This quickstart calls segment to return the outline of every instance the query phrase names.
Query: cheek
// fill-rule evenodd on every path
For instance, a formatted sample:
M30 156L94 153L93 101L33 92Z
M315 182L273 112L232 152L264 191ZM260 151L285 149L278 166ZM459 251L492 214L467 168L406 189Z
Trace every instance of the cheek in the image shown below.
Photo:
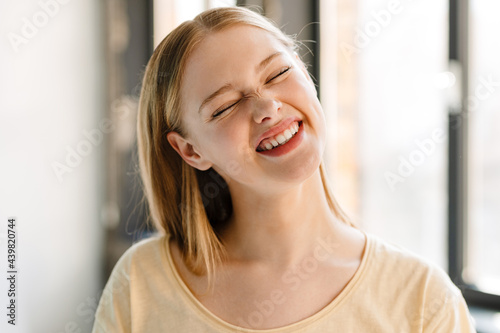
M326 141L326 119L321 105L318 99L316 90L313 84L301 73L296 75L296 80L291 80L283 87L283 91L290 105L299 111L305 119L306 127L306 132L310 134L317 139L321 149L323 149Z
M285 101L303 114L307 118L308 122L319 126L322 121L324 124L324 114L320 103L318 99L316 90L314 86L305 76L302 72L293 74L295 75L289 79L280 89L280 93L285 99Z
M244 126L243 119L237 119L237 117L231 117L235 119L229 119L219 126L215 126L206 134L205 139L202 144L209 153L213 162L220 165L224 169L224 165L234 160L235 161L240 160L249 154L251 149L249 142L248 129Z
M213 168L229 183L233 179L246 179L249 174L248 165L252 164L247 162L251 159L250 155L251 153L249 146L245 142L249 140L244 140L233 135L225 135L220 133L217 140L214 140L212 144L212 148L210 152L212 156Z

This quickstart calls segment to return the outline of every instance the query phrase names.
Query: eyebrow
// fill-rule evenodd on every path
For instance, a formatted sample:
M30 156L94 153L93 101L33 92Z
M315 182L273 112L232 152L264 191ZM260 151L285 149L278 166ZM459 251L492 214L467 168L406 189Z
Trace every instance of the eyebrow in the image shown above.
M213 100L218 96L232 89L234 87L230 84L226 84L220 88L209 96L202 102L198 111L200 113L204 106L209 103ZM265 58L265 59L258 64L256 68L256 72L260 72L261 71L275 58L283 54L283 52L278 51Z
M257 72L261 71L275 58L283 54L279 51L272 54L263 60L257 67Z

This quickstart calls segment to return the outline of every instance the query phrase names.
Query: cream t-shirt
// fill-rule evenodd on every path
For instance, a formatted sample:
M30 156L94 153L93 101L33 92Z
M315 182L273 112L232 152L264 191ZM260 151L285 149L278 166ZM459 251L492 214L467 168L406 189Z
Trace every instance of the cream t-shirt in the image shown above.
M247 332L274 333L297 332L384 332L410 333L417 332L475 332L468 309L460 291L451 281L444 271L404 249L388 243L371 234L366 234L365 250L359 267L351 280L334 300L314 315L284 327L264 330L247 329L233 325L215 316L197 300L183 281L175 268L168 244L168 236L158 236L140 241L127 250L117 263L105 287L95 317L93 333L107 332L143 332L147 333L162 332L188 333L205 332ZM279 310L279 304L259 307L249 315L249 320L258 321L260 316Z

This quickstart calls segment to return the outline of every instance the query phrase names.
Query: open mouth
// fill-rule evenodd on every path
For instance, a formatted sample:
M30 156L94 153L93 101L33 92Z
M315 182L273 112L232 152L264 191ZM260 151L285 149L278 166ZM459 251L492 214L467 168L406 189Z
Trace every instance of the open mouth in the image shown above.
M271 137L262 140L256 150L258 152L269 151L286 144L288 142L297 134L302 123L301 121L295 121L290 124L287 129Z

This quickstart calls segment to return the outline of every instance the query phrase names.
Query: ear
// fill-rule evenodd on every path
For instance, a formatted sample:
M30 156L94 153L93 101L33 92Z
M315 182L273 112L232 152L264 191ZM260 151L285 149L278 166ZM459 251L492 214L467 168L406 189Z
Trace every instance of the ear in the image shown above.
M212 165L212 163L204 158L189 141L178 133L172 131L167 134L167 139L170 144L174 150L178 153L185 162L191 166L202 171L208 170Z
M298 52L293 52L295 57L296 61L299 65L304 74L315 89L316 89L316 87L304 63L297 53Z

